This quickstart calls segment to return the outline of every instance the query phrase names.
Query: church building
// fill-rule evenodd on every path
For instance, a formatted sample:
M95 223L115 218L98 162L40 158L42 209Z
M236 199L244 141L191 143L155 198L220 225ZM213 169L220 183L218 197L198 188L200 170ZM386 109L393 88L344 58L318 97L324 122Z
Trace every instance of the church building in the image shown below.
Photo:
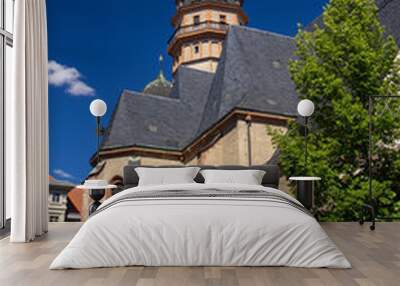
M173 59L173 82L168 81L161 70L157 78L146 86L143 91L123 91L113 113L100 153L101 160L89 176L93 178L101 178L118 184L121 179L123 167L128 164L145 165L250 165L265 164L272 159L275 151L266 127L285 129L288 119L296 117L297 96L287 68L288 62L293 55L295 44L293 38L286 36L247 27L248 19L243 9L243 0L192 0L176 0L176 14L172 20L175 31L169 41L168 52ZM96 161L94 156L91 161L94 166Z
M100 152L100 164L94 156L91 161L94 168L88 177L105 179L111 183L121 184L123 167L128 164L145 166L188 165L253 165L266 164L277 157L267 128L285 130L289 119L296 118L298 98L288 70L288 63L293 56L295 47L294 39L287 36L248 27L248 18L243 8L244 0L175 0L176 12L171 21L175 30L168 43L168 53L173 59L173 82L168 81L161 70L156 79L152 81L141 91L124 90L113 112ZM383 24L400 44L400 24L398 14L400 4L398 0L384 1L378 0L379 12ZM319 24L319 18L314 23Z

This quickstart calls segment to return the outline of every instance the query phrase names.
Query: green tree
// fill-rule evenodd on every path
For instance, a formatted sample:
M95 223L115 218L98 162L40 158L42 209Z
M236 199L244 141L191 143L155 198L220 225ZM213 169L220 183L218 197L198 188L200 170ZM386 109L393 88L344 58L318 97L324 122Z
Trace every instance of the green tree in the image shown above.
M386 34L380 22L375 0L331 0L324 10L322 28L315 25L311 31L305 31L301 26L296 37L296 59L291 62L289 68L300 98L308 98L316 104L316 111L312 118L312 131L309 137L309 154L307 175L322 176L322 180L315 198L321 220L354 220L358 218L363 203L367 200L368 186L368 96L373 95L398 95L400 90L399 61L395 59L398 54L398 48L394 39ZM396 149L395 143L400 137L400 100L375 100L373 124L374 130L373 185L374 193L379 205L379 214L384 216L400 214L400 150ZM287 176L304 174L304 137L298 122L289 122L289 128L287 133L272 132L274 142L281 151L280 162L282 169Z

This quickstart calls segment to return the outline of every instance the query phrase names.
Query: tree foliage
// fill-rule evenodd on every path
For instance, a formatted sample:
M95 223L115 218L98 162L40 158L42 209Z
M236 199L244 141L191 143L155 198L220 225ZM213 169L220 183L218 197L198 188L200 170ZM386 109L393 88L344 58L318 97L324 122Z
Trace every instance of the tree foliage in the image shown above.
M398 54L398 48L394 39L386 34L380 22L375 0L331 0L324 10L322 28L315 25L311 31L307 31L300 27L296 40L296 59L291 61L289 69L301 98L308 98L316 104L316 110L312 118L312 126L309 138L309 154L307 174L323 177L316 196L316 203L320 217L324 220L352 220L357 219L363 203L368 199L368 99L370 95L398 95L400 88L400 76L399 61L395 59ZM400 99L382 100L374 100L373 135L373 189L379 205L379 215L400 215L400 150L396 148L395 140L400 138ZM290 122L287 133L272 132L274 142L281 151L280 163L284 172L287 176L304 174L304 137L298 122Z

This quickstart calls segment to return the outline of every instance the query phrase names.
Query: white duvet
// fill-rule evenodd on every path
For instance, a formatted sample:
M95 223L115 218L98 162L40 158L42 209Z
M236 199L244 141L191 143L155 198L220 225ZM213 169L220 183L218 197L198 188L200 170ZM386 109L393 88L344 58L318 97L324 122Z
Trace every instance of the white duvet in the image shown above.
M275 266L349 268L350 264L314 218L290 205L277 202L251 198L181 198L158 198L120 202L113 205L121 197L134 192L181 190L201 190L213 188L219 190L260 190L273 194L282 195L295 202L293 198L278 190L257 186L222 184L186 184L182 185L139 187L126 190L112 197L101 205L102 210L87 221L68 245L51 264L50 269L108 267L131 266L137 265L144 266Z

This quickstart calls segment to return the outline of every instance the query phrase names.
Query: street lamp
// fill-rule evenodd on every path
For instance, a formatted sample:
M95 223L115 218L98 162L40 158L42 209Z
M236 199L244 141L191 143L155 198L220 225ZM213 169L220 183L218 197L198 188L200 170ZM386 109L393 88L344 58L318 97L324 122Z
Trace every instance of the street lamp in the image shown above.
M107 107L106 103L102 100L98 99L91 101L90 107L90 111L93 116L96 117L96 124L97 144L97 156L96 154L98 164L100 161L100 154L99 156L100 148L100 137L105 135L105 130L101 125L101 117L103 117L107 111Z
M308 157L307 151L308 153L307 147L308 131L309 119L313 114L315 110L315 106L313 102L310 100L306 99L300 101L297 107L298 112L300 116L304 117L305 125L305 129L304 133L305 139L305 176L307 172L307 155Z

